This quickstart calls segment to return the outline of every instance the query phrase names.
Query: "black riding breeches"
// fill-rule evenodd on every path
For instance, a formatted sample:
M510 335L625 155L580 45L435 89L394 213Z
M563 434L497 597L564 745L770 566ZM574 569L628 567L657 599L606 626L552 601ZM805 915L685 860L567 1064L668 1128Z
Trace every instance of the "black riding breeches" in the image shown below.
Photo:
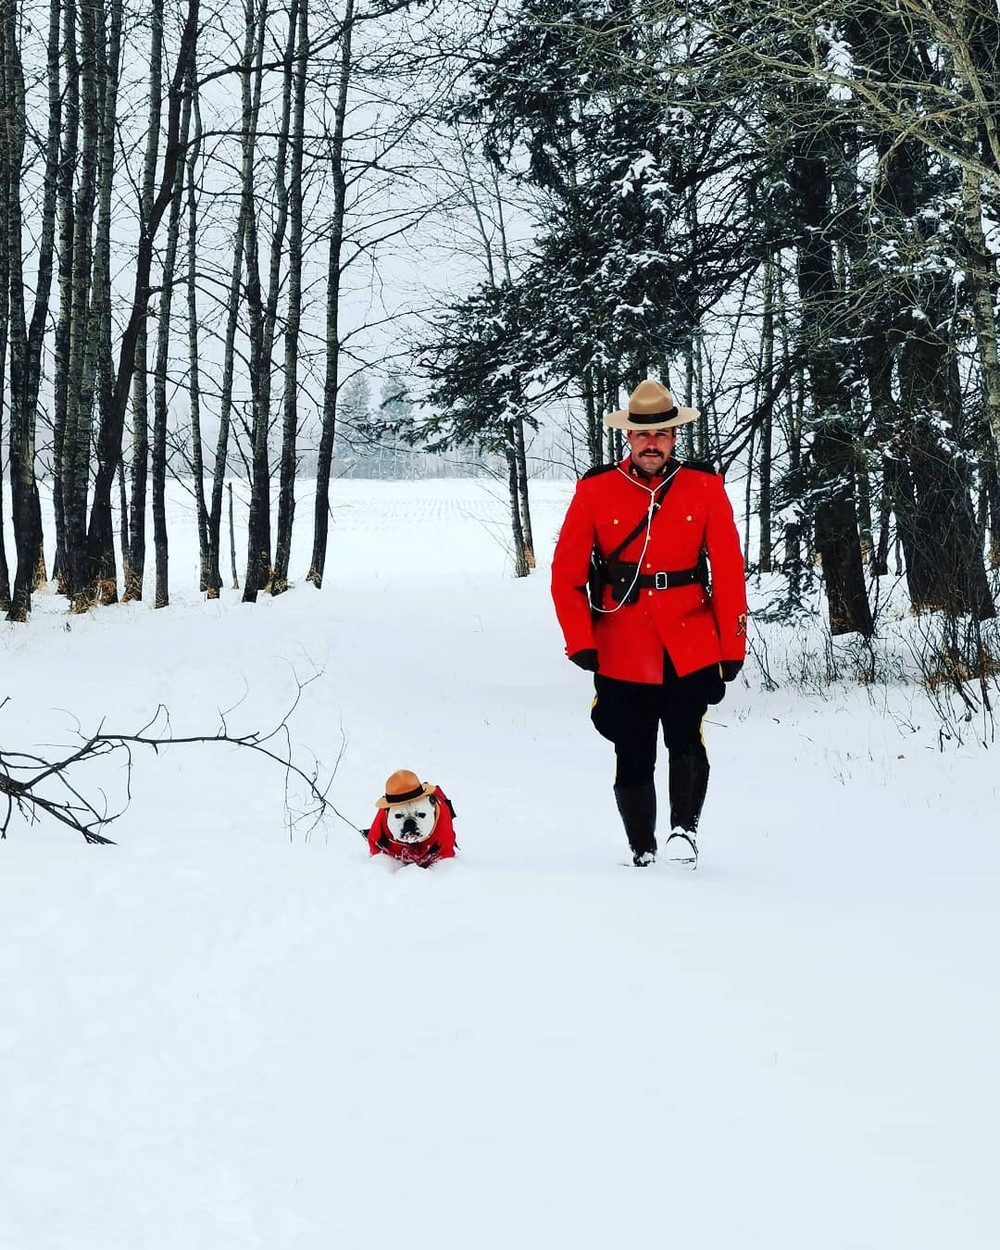
M654 778L658 734L661 726L665 745L671 755L689 754L708 761L702 736L702 722L710 702L717 702L722 681L717 664L679 678L669 657L664 652L664 675L661 685L623 681L595 674L595 697L591 714L592 722L600 734L614 744L616 753L616 786L638 786Z

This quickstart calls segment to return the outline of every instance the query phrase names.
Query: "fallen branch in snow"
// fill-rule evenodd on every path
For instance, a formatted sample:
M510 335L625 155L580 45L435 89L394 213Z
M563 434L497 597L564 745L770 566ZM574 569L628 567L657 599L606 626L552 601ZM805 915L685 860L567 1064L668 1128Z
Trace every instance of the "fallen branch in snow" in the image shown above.
M227 723L228 712L220 712L220 724L214 733L174 735L171 729L169 711L161 704L147 723L134 733L110 733L102 726L90 735L79 734L80 745L55 760L24 752L0 752L0 796L6 800L6 811L0 820L0 839L4 839L16 811L31 825L47 816L82 835L89 844L114 844L102 831L122 817L130 802L134 747L149 747L156 753L167 747L223 744L257 753L284 771L284 809L289 829L308 823L307 834L329 811L344 820L326 797L343 752L344 742L326 784L321 784L318 760L308 772L294 760L288 724L306 687L319 673L305 681L296 679L297 689L291 705L274 727L267 731L231 732ZM125 800L113 811L103 790L87 793L77 780L80 767L116 753L125 755ZM294 812L289 787L295 779L306 788L306 808Z
M81 833L89 843L106 843L113 841L96 832L98 828L111 822L117 816L108 814L106 803L102 812L93 801L81 795L65 775L67 770L84 759L107 753L97 742L93 750L88 750L89 743L81 750L61 760L50 762L27 753L0 753L0 794L7 802L6 812L0 824L0 838L5 838L13 815L16 810L32 824L45 814ZM54 778L64 793L54 796L45 792L44 784ZM30 773L26 778L19 778L15 773Z

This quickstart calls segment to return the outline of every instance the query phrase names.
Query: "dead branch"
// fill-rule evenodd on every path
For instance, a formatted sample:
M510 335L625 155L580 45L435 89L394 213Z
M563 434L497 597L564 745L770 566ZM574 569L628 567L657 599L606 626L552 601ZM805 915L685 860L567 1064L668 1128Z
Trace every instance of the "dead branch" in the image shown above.
M134 732L110 732L102 724L90 734L77 733L80 744L53 759L26 752L0 750L0 802L7 802L0 820L0 839L4 839L16 812L31 825L48 817L80 834L90 844L114 844L103 832L123 815L130 804L134 748L145 747L157 753L166 748L223 744L253 752L282 770L284 777L284 806L289 831L305 824L307 833L330 812L345 820L328 800L328 791L336 771L336 764L324 782L318 760L307 770L294 757L289 725L307 685L320 675L319 671L306 680L297 679L294 699L276 724L266 731L232 732L227 721L234 709L219 711L219 724L214 732L174 735L168 710L162 703L144 725ZM81 769L97 760L118 754L124 758L124 798L113 808L103 791L89 792L78 779ZM307 803L302 811L293 811L290 786L294 780L304 785Z

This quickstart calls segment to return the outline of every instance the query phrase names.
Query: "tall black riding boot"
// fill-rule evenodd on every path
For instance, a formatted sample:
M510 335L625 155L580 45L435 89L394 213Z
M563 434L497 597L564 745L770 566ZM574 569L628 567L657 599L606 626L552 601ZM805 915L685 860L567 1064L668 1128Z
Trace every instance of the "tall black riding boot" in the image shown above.
M656 847L655 831L656 821L656 794L654 782L650 781L636 786L615 785L614 792L618 809L622 819L636 866L645 866L655 861Z
M671 828L684 830L693 836L696 832L707 791L709 775L709 762L703 747L697 750L684 752L671 751L669 757L669 792L671 815Z

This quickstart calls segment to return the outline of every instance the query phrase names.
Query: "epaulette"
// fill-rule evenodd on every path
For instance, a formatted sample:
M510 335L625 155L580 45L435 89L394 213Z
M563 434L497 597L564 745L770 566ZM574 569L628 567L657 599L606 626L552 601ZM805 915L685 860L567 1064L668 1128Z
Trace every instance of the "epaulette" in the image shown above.
M580 480L585 480L602 474L615 469L618 467L618 462L596 466L587 471Z
M680 467L691 470L707 473L713 475L718 475L718 470L712 462L708 461L679 461Z

